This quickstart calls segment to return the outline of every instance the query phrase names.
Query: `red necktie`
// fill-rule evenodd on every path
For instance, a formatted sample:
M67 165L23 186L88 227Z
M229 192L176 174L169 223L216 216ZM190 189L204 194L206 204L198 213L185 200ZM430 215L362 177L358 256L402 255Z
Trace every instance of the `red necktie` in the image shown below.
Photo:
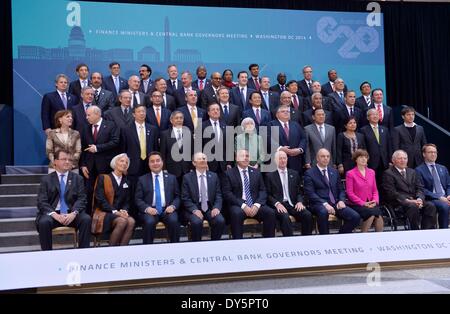
M293 95L293 104L295 109L298 109L299 105L297 98L297 96L295 95Z
M289 131L288 124L286 121L284 124L284 131L287 139L289 140Z
M259 80L256 78L254 78L254 79L256 90L259 90L260 88Z
M383 114L381 109L381 105L379 103L377 106L377 111L379 115L379 122L381 123L383 119Z
M203 80L198 81L200 82L199 87L200 90L203 90L204 86L203 85Z
M96 124L94 125L94 129L93 136L94 142L96 142L98 133L98 125Z

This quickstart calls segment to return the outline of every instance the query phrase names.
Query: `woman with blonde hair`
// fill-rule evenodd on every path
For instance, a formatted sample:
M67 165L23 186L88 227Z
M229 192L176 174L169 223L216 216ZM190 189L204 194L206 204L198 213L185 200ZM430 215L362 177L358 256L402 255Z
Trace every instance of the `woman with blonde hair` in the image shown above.
M71 128L73 120L72 113L70 110L61 110L55 113L55 124L56 128L49 131L46 143L46 153L50 163L47 171L50 173L55 171L54 166L54 156L57 150L64 150L69 152L73 159L72 170L73 172L78 173L78 164L81 152L81 144L80 135L78 131Z

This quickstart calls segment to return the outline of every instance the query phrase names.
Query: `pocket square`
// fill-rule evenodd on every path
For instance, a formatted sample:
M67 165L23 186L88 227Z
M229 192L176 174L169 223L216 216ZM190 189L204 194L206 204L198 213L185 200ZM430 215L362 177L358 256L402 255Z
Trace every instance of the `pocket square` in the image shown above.
M126 182L125 184L124 182L123 187L124 188L128 188L129 187Z

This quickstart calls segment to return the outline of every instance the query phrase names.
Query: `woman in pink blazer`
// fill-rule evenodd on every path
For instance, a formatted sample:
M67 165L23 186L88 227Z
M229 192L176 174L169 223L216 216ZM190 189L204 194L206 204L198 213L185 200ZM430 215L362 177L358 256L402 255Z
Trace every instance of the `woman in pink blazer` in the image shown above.
M377 233L383 231L384 225L383 219L379 205L379 196L376 184L375 175L375 171L367 167L369 156L367 151L362 149L357 149L352 156L353 161L356 163L356 167L355 167L346 173L346 190L349 203L353 209L359 213L363 220L361 228L361 232L367 232L373 223Z

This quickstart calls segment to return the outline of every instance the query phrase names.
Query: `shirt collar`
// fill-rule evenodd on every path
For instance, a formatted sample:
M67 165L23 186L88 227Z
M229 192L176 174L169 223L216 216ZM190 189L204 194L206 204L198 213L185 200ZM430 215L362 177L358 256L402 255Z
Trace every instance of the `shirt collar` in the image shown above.
M404 126L409 128L412 127L416 126L416 125L414 122L411 124L404 123Z

